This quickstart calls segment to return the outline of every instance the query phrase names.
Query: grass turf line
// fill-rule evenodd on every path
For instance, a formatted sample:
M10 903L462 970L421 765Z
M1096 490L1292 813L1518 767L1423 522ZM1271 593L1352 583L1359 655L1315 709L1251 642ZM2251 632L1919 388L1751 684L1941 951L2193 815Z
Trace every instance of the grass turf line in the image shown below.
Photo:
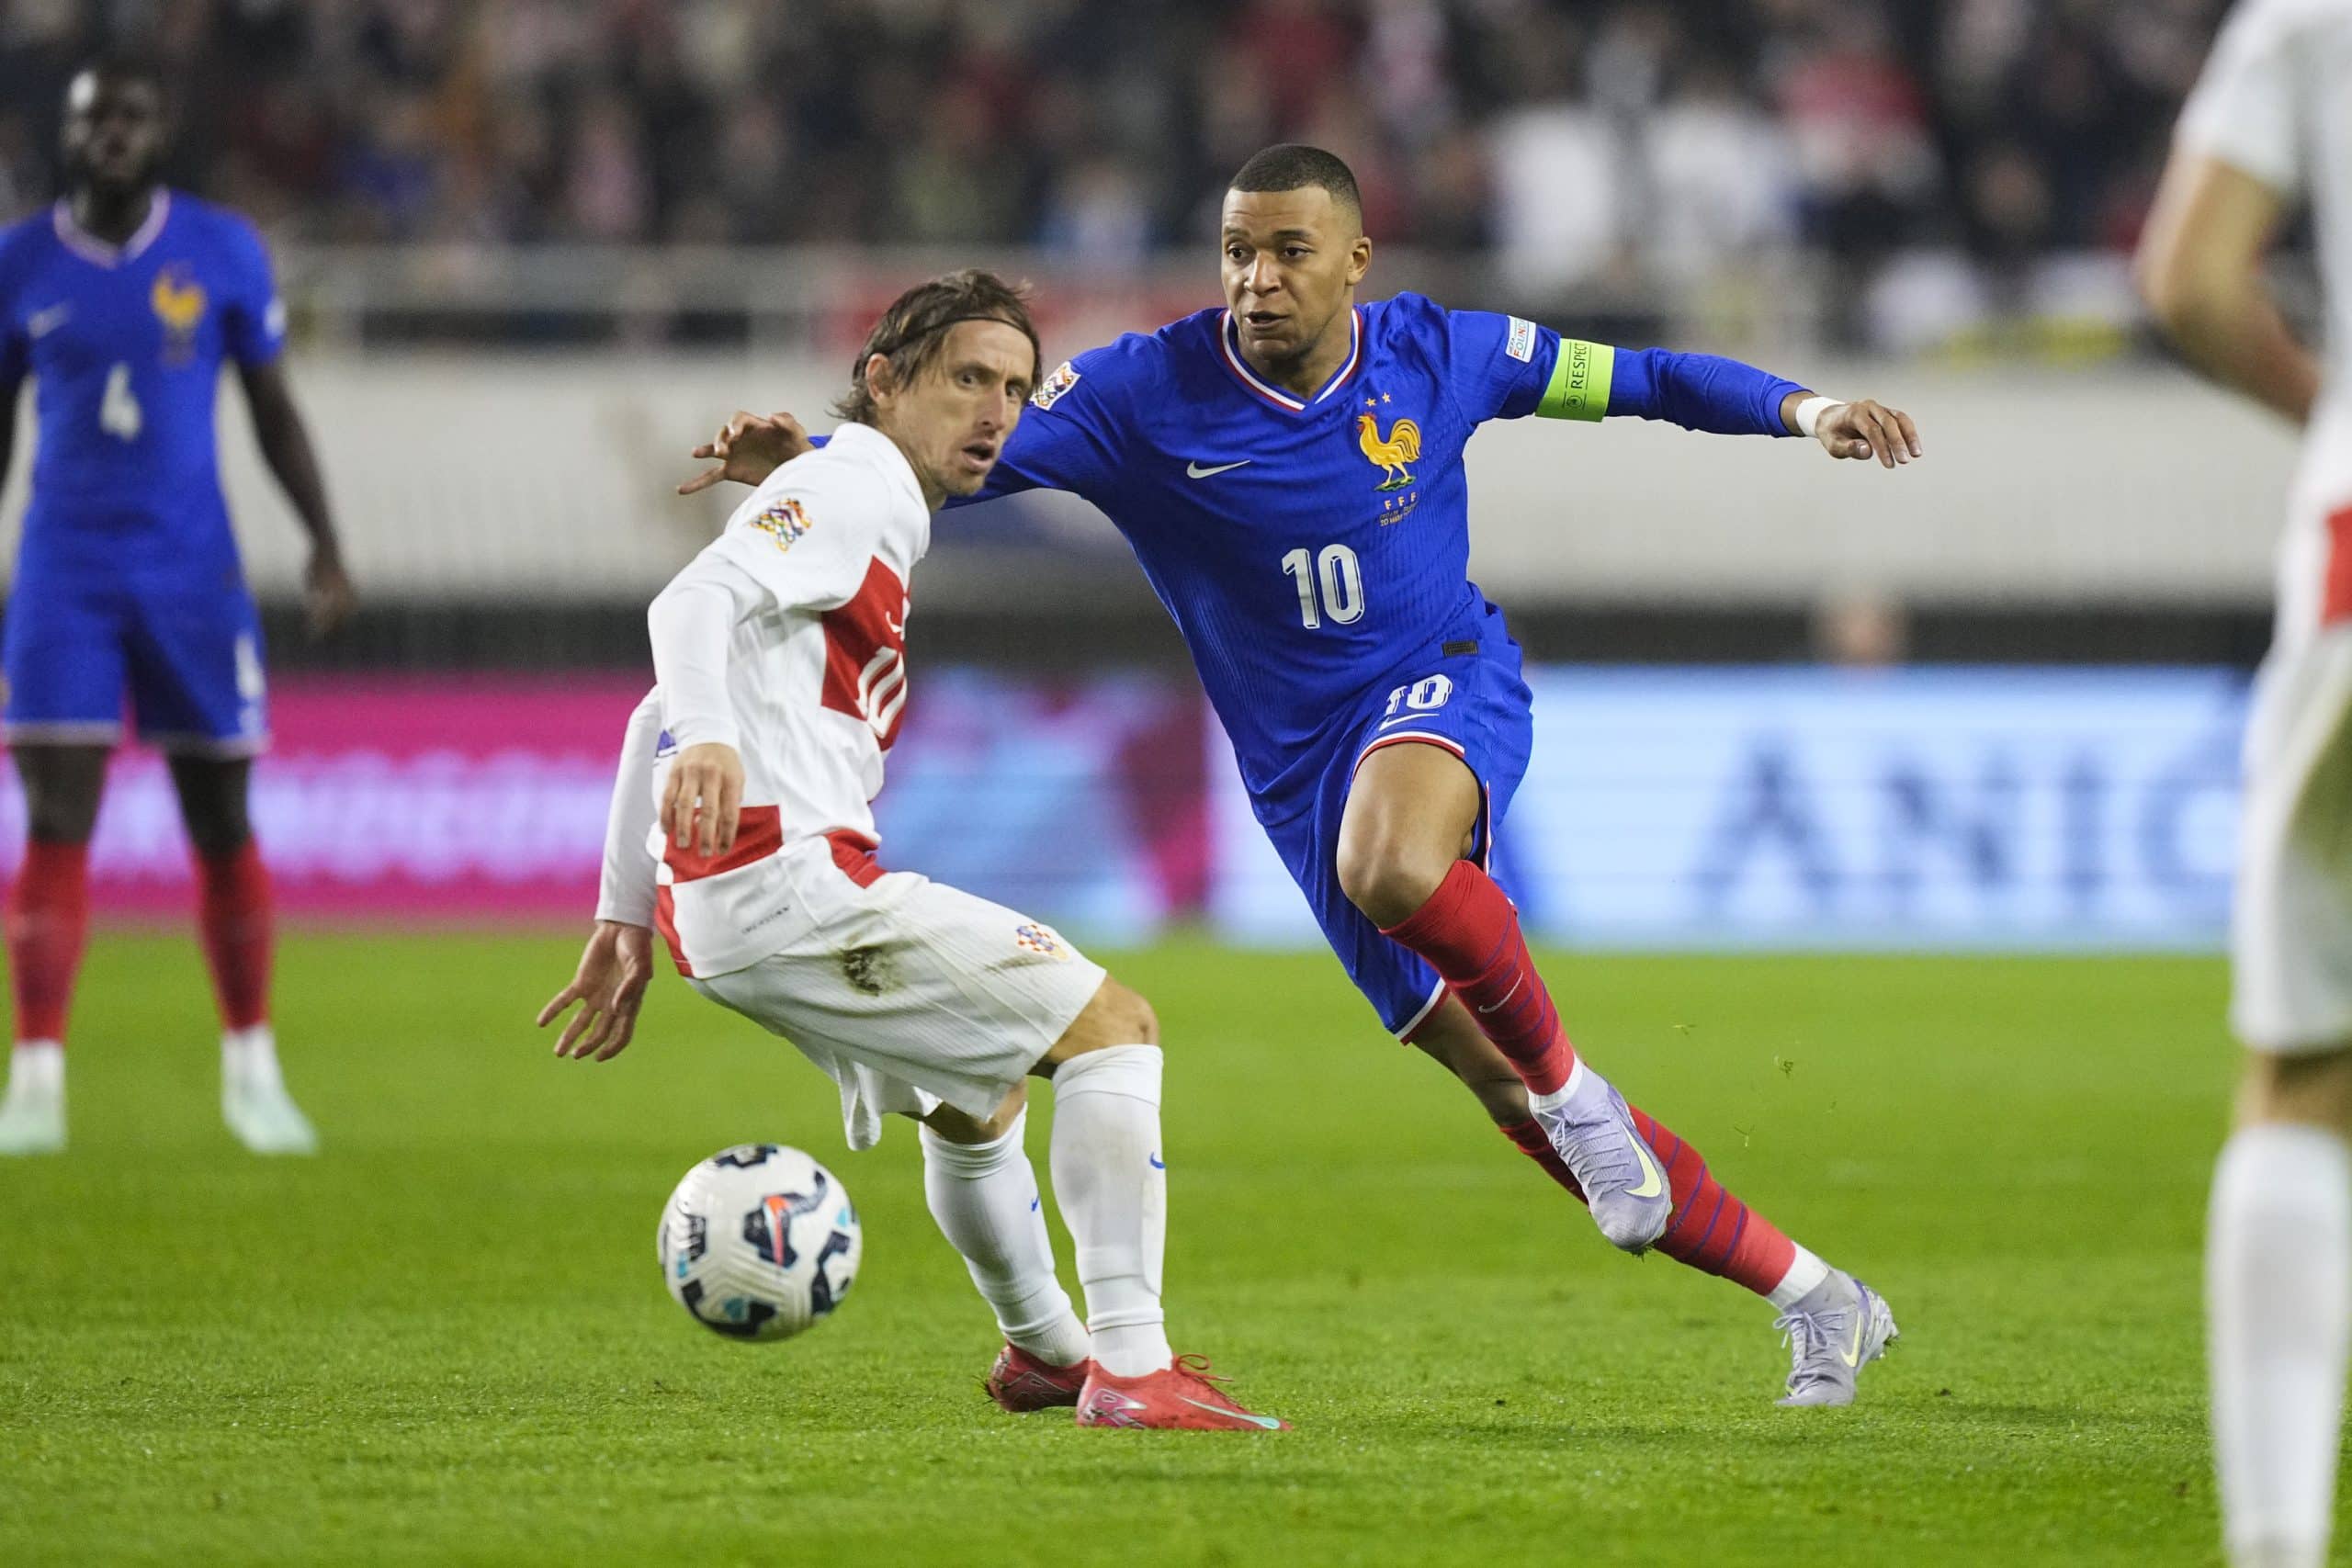
M1621 1258L1430 1063L1388 1043L1328 957L1238 954L1196 942L1114 956L1113 968L1155 1000L1167 1030L1170 1334L1236 1376L1239 1397L1299 1427L1282 1438L1105 1434L995 1412L976 1387L998 1339L923 1206L911 1127L848 1156L830 1086L786 1048L662 977L631 1051L604 1067L553 1061L528 1018L570 971L576 945L543 939L361 936L289 940L281 957L279 1021L289 1081L325 1140L315 1162L248 1157L218 1125L214 1025L191 942L115 935L95 944L74 1026L71 1153L0 1168L0 1562L1376 1562L1785 1563L1805 1553L1881 1564L2214 1562L2199 1352L2199 1218L2230 1075L2218 964L2187 960L1550 958L1546 966L1582 1049L1787 1231L1886 1292L1905 1335L1849 1413L1773 1410L1785 1362L1761 1302L1660 1258ZM865 1270L839 1315L798 1343L744 1348L695 1328L662 1292L651 1242L661 1200L693 1159L756 1137L801 1143L843 1177L866 1223ZM1028 1145L1044 1174L1049 1092Z

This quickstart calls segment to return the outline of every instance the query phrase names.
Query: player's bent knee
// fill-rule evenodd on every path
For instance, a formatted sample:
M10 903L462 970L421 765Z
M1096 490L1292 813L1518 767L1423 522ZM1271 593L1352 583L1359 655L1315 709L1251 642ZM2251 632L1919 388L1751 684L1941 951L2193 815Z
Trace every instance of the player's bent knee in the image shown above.
M1343 837L1338 850L1336 869L1342 892L1360 911L1384 928L1400 924L1427 903L1452 868L1452 861L1413 852L1396 842L1376 838L1354 842Z
M945 1142L967 1146L992 1143L1007 1134L1026 1106L1026 1085L1016 1084L995 1111L986 1118L977 1118L944 1103L919 1119L924 1126Z
M2268 1122L2304 1123L2352 1131L2352 1041L2334 1049L2296 1053L2250 1052L2238 1099L2237 1122L2242 1125Z
M1123 1045L1143 1044L1157 1047L1160 1043L1159 1024L1155 1011L1143 997L1107 975L1092 998L1038 1065L1040 1069L1049 1072L1051 1066L1088 1052Z

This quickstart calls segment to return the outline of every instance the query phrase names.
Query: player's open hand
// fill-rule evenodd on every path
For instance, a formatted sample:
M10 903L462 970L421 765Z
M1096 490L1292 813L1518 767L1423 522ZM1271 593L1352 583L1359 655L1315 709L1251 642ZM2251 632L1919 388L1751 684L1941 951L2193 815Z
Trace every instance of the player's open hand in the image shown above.
M722 743L701 743L685 748L673 762L665 785L659 820L673 845L707 858L729 852L735 846L746 775L737 749Z
M576 1002L582 1005L563 1029L555 1047L555 1055L602 1062L617 1055L628 1044L652 971L650 932L644 927L600 919L592 933L572 980L538 1012L537 1026L545 1028Z
M357 604L355 590L338 555L329 552L313 552L306 572L305 601L307 630L313 641L328 637L348 621Z
M1870 399L1833 406L1824 411L1815 427L1815 439L1836 458L1863 460L1874 457L1889 469L1924 456L1917 427L1910 416Z
M716 465L677 486L680 495L695 494L726 480L757 486L782 464L813 448L801 423L789 412L779 412L764 417L740 410L709 441L695 447L691 454L695 458L715 461Z

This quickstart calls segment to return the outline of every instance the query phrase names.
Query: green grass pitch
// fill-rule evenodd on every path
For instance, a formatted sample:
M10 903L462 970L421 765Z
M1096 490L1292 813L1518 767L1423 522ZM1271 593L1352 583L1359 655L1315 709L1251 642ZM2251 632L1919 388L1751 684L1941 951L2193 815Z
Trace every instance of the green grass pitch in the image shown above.
M1428 1062L1386 1042L1327 957L1246 955L1184 942L1112 959L1160 1009L1168 1036L1170 1331L1298 1429L1283 1437L1102 1433L998 1413L978 1393L993 1327L923 1208L911 1126L848 1156L829 1086L786 1047L661 978L636 1045L604 1067L553 1061L529 1016L569 972L575 943L535 937L294 937L281 954L279 1027L290 1081L327 1145L313 1162L248 1157L218 1125L213 1026L191 942L102 936L85 971L72 1064L73 1150L60 1158L0 1163L0 1563L1183 1563L2138 1564L2217 1562L2202 1408L2198 1271L2201 1204L2232 1071L2212 961L1554 958L1547 965L1581 1046L1632 1095L1700 1145L1733 1189L1889 1295L1905 1338L1845 1413L1774 1410L1784 1359L1762 1303L1661 1258L1622 1258ZM731 1142L798 1142L844 1177L867 1225L864 1272L839 1315L797 1343L744 1347L695 1328L663 1293L651 1247L659 1204L690 1163ZM1043 1172L1046 1094L1029 1142Z

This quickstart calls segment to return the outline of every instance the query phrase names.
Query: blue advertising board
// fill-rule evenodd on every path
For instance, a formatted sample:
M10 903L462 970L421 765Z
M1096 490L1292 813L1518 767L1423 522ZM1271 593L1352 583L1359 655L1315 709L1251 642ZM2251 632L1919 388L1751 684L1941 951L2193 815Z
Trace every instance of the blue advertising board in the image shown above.
M1546 669L1535 671L1536 751L1498 843L1499 867L1532 931L1547 942L1601 947L2086 950L2211 949L2225 934L2246 690L2243 677L2224 670ZM1251 943L1304 944L1316 940L1303 903L1253 829L1228 757L1214 766L1212 920L1223 934Z

